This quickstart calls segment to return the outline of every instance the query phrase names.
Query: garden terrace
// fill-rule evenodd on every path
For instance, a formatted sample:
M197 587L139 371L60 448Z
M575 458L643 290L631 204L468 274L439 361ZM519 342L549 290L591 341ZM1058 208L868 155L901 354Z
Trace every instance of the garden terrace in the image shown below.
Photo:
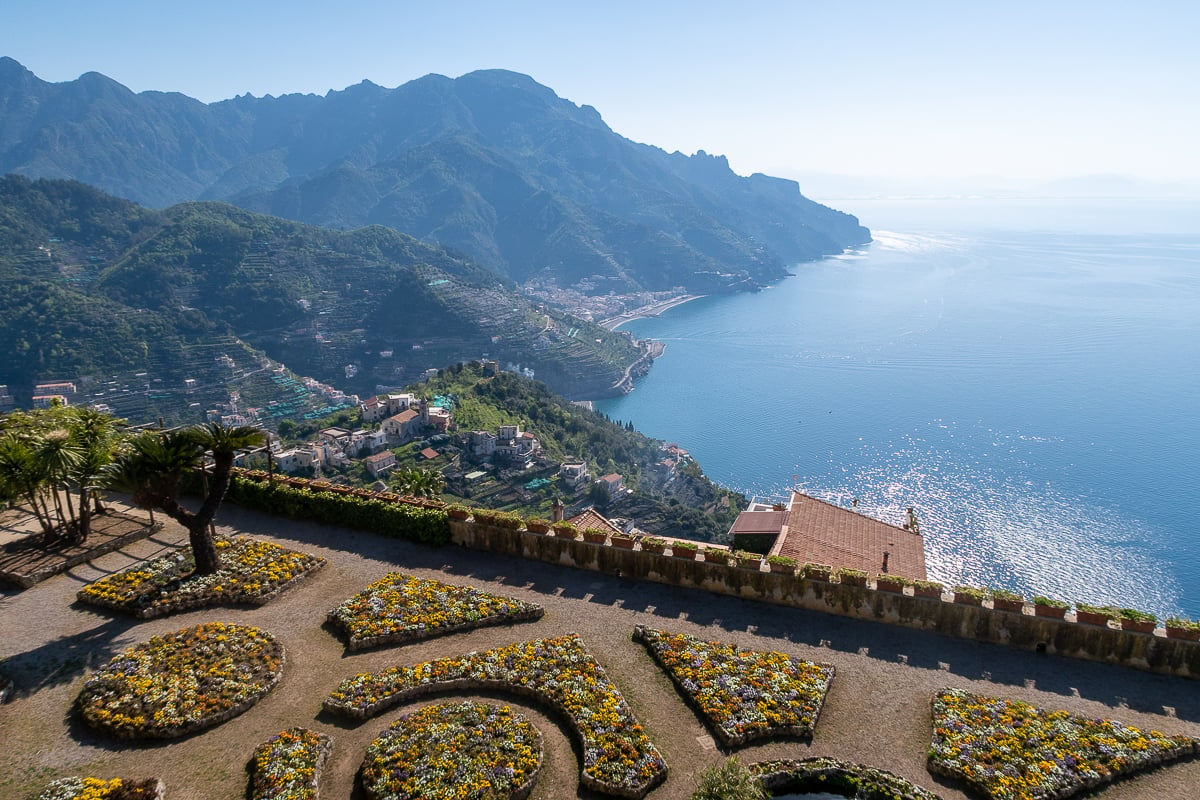
M817 581L740 569L768 593L731 597L700 589L701 583L735 571L720 565L661 558L660 570L676 570L695 584L644 581L603 571L461 547L434 547L354 530L271 517L226 505L217 519L220 536L246 535L327 559L326 567L266 605L221 609L219 619L269 630L289 651L280 683L251 709L217 726L186 737L143 744L115 741L79 723L69 711L88 674L125 649L158 634L212 620L214 612L202 610L150 621L106 614L74 602L78 588L186 541L186 531L171 522L157 535L21 591L0 591L0 671L16 680L13 697L0 707L0 797L31 800L54 778L80 774L162 778L171 800L238 800L245 797L254 746L295 725L332 736L335 745L320 778L322 798L351 798L366 748L393 719L431 702L504 701L543 731L545 757L531 800L596 797L580 786L580 748L563 719L537 701L500 690L455 689L426 700L406 701L372 723L350 724L322 712L322 701L342 677L503 647L518 640L579 634L670 765L670 776L647 795L648 800L688 800L695 775L727 758L709 729L688 707L671 681L630 633L639 624L754 651L776 651L837 669L811 741L755 740L737 751L742 763L827 757L886 770L947 800L981 800L968 784L930 773L926 757L933 733L930 698L948 686L1092 719L1113 719L1143 729L1200 737L1200 695L1193 680L1000 645L844 613L843 608L870 608L873 596L927 606L987 628L986 616L1037 624L1031 615L1006 612L825 582L820 603L812 608L764 602L785 583L814 593ZM394 570L543 605L545 616L517 627L489 627L352 654L321 625L326 611L385 573ZM1184 759L1112 784L1097 792L1095 800L1193 800L1200 777L1200 759ZM588 557L650 554L505 530L506 536L545 542ZM1054 621L1089 636L1165 641L1161 636Z

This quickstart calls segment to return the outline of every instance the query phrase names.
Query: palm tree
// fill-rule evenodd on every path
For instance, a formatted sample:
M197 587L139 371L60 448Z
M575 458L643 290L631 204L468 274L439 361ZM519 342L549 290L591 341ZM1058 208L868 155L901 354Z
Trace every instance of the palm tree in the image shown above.
M225 426L219 423L209 423L175 431L161 432L147 431L133 440L128 450L115 461L110 473L112 484L130 490L134 503L144 508L159 508L187 529L195 563L195 575L207 575L216 572L221 565L210 526L230 485L234 455L238 450L261 444L264 438L261 430L247 426ZM206 453L211 455L213 464L200 508L193 512L178 503L180 483L185 475L200 468Z
M33 447L29 439L10 431L0 438L0 494L6 499L22 499L29 504L44 532L48 535L53 534L56 528L54 517L46 501L44 488L49 480L42 463L36 458Z

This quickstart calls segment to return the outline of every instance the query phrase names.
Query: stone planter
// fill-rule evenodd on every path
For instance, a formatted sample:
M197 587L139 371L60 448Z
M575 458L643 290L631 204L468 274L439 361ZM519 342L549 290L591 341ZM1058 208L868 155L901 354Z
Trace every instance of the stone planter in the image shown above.
M635 541L632 537L614 535L611 537L610 542L612 546L623 549L632 549Z
M1034 605L1034 612L1036 616L1041 617L1055 619L1064 619L1067 609L1063 607L1056 606Z
M462 509L447 509L446 513L450 519L465 520L470 517L470 512Z
M844 586L865 587L867 583L867 577L864 575L855 575L839 574L839 583Z
M953 597L953 601L958 604L977 606L982 606L982 598L976 596L969 593L959 592L955 591Z
M875 590L893 593L903 593L904 583L894 579L882 578L877 578L875 582Z
M641 546L642 551L655 554L663 554L665 551L665 545L659 544L648 544L643 542Z
M698 551L695 549L672 547L672 557L688 560L695 560Z
M1083 624L1106 626L1112 617L1108 614L1081 610L1076 609L1076 621Z
M727 564L730 558L729 553L725 551L717 552L704 551L704 560L709 563Z
M1122 618L1120 621L1122 629L1128 631L1132 631L1142 633L1152 633L1157 624L1156 621L1145 621Z
M940 600L945 588L938 586L933 587L925 586L918 586L914 585L913 590L914 597L919 597L931 599L936 599Z
M1167 624L1165 628L1166 636L1172 639L1177 639L1191 641L1200 641L1200 629L1185 627L1181 627Z
M769 568L772 573L779 574L785 574L794 575L796 572L796 565L782 564L768 562Z
M993 609L998 610L1016 613L1021 613L1024 606L1024 600L1017 600L1001 598L992 598Z
M603 544L607 541L608 535L605 533L601 533L585 532L583 535L584 540L590 543Z
M818 567L806 566L800 572L805 579L826 582L830 581L830 570Z
M756 571L761 571L761 566L763 562L761 558L744 558L742 559L738 559L737 564L738 568Z
M545 524L528 522L530 523L526 523L527 530L532 533L543 534L547 534L550 530L550 526Z

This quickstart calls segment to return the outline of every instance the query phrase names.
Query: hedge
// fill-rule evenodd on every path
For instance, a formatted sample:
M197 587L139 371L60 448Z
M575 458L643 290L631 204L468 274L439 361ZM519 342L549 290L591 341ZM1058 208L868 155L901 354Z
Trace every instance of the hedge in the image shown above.
M291 487L279 482L261 482L234 475L225 499L243 507L274 515L346 527L427 544L441 545L450 542L449 518L444 510L332 492Z

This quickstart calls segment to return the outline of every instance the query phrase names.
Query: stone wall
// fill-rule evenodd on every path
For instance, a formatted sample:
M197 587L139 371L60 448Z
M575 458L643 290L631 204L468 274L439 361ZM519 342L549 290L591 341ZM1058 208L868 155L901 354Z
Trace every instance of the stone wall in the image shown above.
M1059 619L1035 616L1029 603L1019 612L997 610L986 606L955 603L949 594L939 598L915 597L910 589L896 593L717 563L581 541L451 519L452 542L463 546L639 580L645 580L780 605L876 621L1056 655L1122 665L1149 671L1200 679L1200 642L1168 638L1160 631L1144 633L1076 622L1072 615Z

